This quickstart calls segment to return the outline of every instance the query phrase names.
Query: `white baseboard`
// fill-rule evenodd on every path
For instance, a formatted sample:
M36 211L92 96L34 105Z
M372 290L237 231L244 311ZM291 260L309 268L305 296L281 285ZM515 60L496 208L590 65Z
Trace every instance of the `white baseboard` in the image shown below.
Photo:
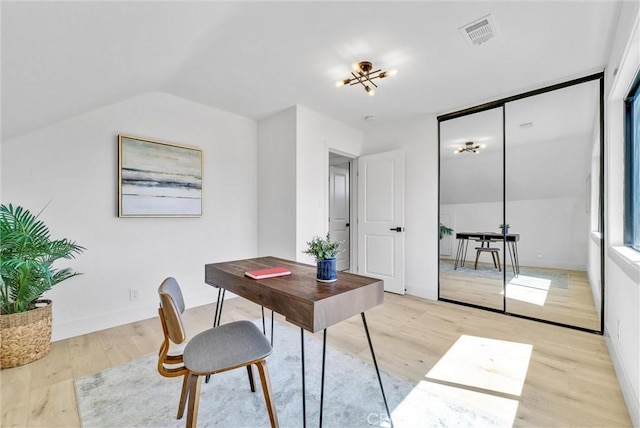
M158 315L158 301L150 303L144 303L135 307L128 307L119 311L115 311L108 313L103 313L98 316L72 320L62 323L56 323L54 317L52 329L52 341L57 341L90 333L134 322L152 318ZM193 295L184 295L185 302L198 302L198 305L188 305L188 307L195 307L216 302L217 294L209 290ZM226 293L225 300L232 298L237 297L231 293Z
M409 284L405 284L406 295L407 294L418 297L431 300L437 300L437 289L435 290L429 288L417 286L413 286Z
M640 401L636 391L634 391L632 384L626 371L621 361L616 348L611 339L611 335L608 329L605 327L604 336L615 371L631 420L633 427L640 428Z
M151 318L158 315L158 303L138 306L134 308L130 307L124 309L120 311L115 311L107 313L102 313L98 316L72 320L62 323L56 323L55 317L53 318L52 335L52 341L57 341L69 338L91 333L125 324Z

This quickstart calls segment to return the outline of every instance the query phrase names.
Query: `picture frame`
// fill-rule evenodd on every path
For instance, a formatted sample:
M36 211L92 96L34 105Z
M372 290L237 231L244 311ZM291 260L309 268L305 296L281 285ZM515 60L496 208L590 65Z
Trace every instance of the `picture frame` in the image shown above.
M197 148L122 134L118 134L118 217L202 217L203 150Z

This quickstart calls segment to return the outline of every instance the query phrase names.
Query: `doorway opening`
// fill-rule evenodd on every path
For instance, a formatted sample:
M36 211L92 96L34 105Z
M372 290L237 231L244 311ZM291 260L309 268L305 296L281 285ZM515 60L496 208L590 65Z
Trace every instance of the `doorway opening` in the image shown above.
M329 151L329 217L328 221L331 240L341 242L341 251L336 258L337 268L340 271L351 270L351 211L351 175L352 159Z

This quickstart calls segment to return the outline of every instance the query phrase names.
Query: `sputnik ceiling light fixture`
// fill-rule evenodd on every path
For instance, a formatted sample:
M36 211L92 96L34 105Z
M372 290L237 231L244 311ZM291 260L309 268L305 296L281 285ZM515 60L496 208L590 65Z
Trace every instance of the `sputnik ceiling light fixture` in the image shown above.
M480 145L476 145L471 141L467 141L464 146L457 148L454 152L455 154L467 152L470 153L479 154L479 150L481 147Z
M369 84L376 88L378 87L373 80L377 79L381 79L397 74L396 70L388 71L383 71L380 69L373 71L372 63L368 61L361 61L352 65L353 70L351 73L352 77L335 82L337 87L349 85L350 86L361 84L369 95L373 96L375 92L373 88Z

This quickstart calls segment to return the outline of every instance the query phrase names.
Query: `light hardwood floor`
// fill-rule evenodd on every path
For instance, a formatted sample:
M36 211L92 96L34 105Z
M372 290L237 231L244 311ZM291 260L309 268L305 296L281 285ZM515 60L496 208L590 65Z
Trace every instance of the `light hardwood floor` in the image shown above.
M596 311L587 275L585 271L544 268L526 268L530 272L544 272L554 275L563 275L567 277L567 288L561 288L552 286L547 289L541 289L517 285L517 281L512 282L511 265L507 265L507 288L506 311L512 313L584 328L596 331L600 331L600 320ZM451 300L469 303L499 310L503 310L503 281L484 277L476 277L469 275L469 265L465 273L459 273L451 269L441 270L440 279L440 296ZM441 263L453 264L448 260L442 260ZM478 263L483 266L493 266L485 263ZM467 262L472 268L474 264Z
M620 391L603 337L596 335L447 303L385 293L385 303L366 314L380 368L414 382L436 382L462 394L470 391L513 400L517 403L513 425L519 427L630 427L631 423ZM77 409L73 380L87 374L101 370L158 350L161 339L161 328L158 318L154 318L53 343L50 354L41 360L23 367L1 370L1 427L74 427L80 425ZM453 360L447 352L455 344L463 344L462 338L474 337L523 344L531 350L530 358L520 374L524 380L521 390L504 392L495 387L506 374L492 372L480 362L473 349L468 349L466 361ZM328 340L332 345L366 360L371 360L359 315L329 329ZM222 322L238 319L257 319L260 315L260 307L239 297L225 303ZM194 333L210 326L213 316L213 305L188 309L185 318L188 328ZM474 377L487 380L493 387L485 387L474 382ZM439 375L433 375L436 363ZM459 376L463 364L465 372Z

